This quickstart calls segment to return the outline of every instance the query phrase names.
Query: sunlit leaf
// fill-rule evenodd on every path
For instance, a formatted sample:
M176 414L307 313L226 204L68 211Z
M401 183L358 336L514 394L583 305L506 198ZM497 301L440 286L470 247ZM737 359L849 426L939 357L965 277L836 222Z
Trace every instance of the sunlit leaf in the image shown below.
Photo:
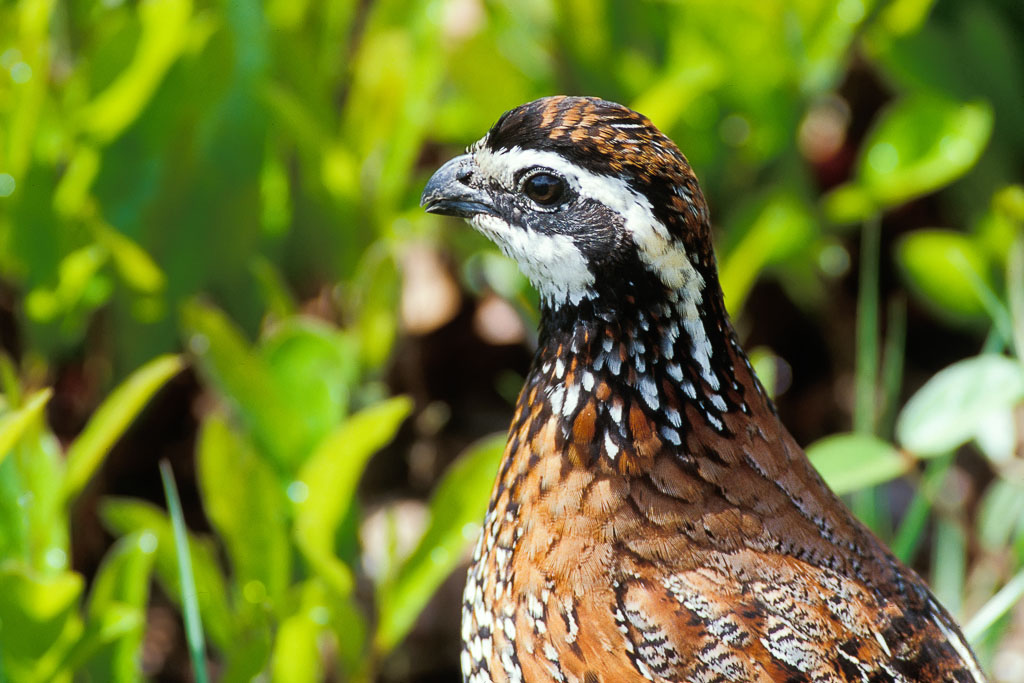
M28 397L20 408L6 413L0 416L0 464L4 460L14 446L21 438L28 426L41 416L46 405L52 395L52 390L47 388L38 391Z
M67 475L64 482L64 496L67 501L73 501L100 465L103 459L156 392L172 377L183 369L182 357L173 355L157 358L135 372L110 394L96 410L83 431L67 450Z
M190 338L189 347L196 356L201 373L218 391L227 404L251 433L257 445L283 470L290 470L302 458L309 447L304 436L303 416L281 396L273 373L266 360L248 344L241 332L222 312L211 306L192 301L183 308L183 325Z
M87 612L88 616L86 640L92 640L76 647L76 659L88 658L87 669L96 680L129 681L140 680L137 656L142 643L146 622L146 611L157 542L156 536L148 532L135 532L120 538L108 552L94 578L88 599ZM82 650L90 647L96 651Z
M323 440L302 468L295 482L289 486L289 495L295 504L296 515L295 528L296 543L306 557L338 593L346 596L352 587L351 571L334 555L336 529L352 503L357 484L370 457L391 440L413 406L406 397L396 397L369 407L351 416Z
M895 103L884 112L863 145L863 154L858 164L858 177L874 198L886 206L895 205L944 186L962 175L974 165L988 141L993 126L993 113L985 103L960 103L925 97L908 97Z
M995 413L1004 411L1024 400L1024 364L1004 356L988 354L959 361L937 373L907 402L899 416L896 427L897 436L903 447L920 456L932 456L951 451L969 440L985 420Z
M84 581L80 575L69 571L50 576L42 576L14 563L9 563L0 569L0 652L3 656L0 664L5 664L5 660L39 660L59 639L71 621L77 618L77 606L84 587Z
M358 348L352 336L315 319L298 316L284 319L266 336L261 345L261 354L266 360L280 397L300 419L305 457L333 429L348 411L349 392L358 375Z
M137 291L150 294L157 293L164 288L166 281L165 275L149 254L138 244L112 227L102 222L94 222L93 229L97 241L109 251L114 264L125 283Z
M723 258L720 273L720 280L729 310L735 314L741 310L751 288L765 267L791 257L807 246L816 233L816 224L814 218L805 202L790 192L779 190L757 204L756 211L741 219L741 225L733 225L730 230L740 230L744 237Z
M318 641L318 637L323 628L312 620L308 614L299 613L282 620L277 633L272 659L272 680L276 683L316 683L324 679L320 664L321 658Z
M863 143L854 181L837 187L825 197L824 206L831 220L842 223L865 219L877 212L939 189L964 175L977 161L988 142L993 126L993 112L984 102L961 103L934 97L915 95L897 101L882 112L878 121Z
M884 483L905 474L911 467L913 460L888 443L870 434L849 433L830 436L820 440L807 447L807 453L812 463L836 494L844 494Z
M113 139L135 120L147 103L167 71L185 47L188 34L188 24L192 11L192 0L151 0L138 4L139 18L142 29L134 57L118 78L94 99L81 113L82 127L103 143Z
M947 230L917 230L908 234L899 244L897 253L900 264L912 288L926 298L931 305L942 311L955 316L972 317L984 316L986 310L979 296L978 281L989 284L988 265L983 255L970 237L964 234Z
M252 446L232 430L222 415L213 412L204 421L200 430L197 447L198 482L207 516L226 547L235 581L250 596L257 592L270 602L283 599L290 578L291 554L286 527L284 488L267 461L253 452Z

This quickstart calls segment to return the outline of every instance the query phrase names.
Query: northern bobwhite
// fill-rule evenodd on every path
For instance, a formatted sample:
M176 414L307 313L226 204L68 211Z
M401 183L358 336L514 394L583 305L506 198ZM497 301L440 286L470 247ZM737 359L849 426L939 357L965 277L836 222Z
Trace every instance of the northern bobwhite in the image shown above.
M540 345L517 403L506 449L465 587L462 621L464 679L471 682L784 681L984 681L983 675L956 623L915 572L905 567L851 514L821 479L776 414L740 345L727 316L716 272L707 207L691 167L675 145L645 117L623 106L595 98L548 97L506 112L482 139L434 173L421 198L427 212L464 217L516 261L541 295Z

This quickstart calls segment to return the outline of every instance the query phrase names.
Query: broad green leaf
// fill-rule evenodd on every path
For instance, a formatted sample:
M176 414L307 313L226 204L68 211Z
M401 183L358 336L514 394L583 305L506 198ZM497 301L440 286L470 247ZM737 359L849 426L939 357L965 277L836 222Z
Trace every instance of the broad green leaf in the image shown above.
M993 126L993 114L987 104L981 102L965 103L951 102L936 98L913 96L898 101L886 109L865 142L857 170L860 181L883 206L893 206L940 188L961 176L974 165L988 141Z
M184 364L181 356L169 355L155 359L135 372L113 391L96 410L83 431L67 450L67 473L64 483L64 496L66 501L72 502L95 472L106 455L151 398L166 382L183 368Z
M170 520L164 512L150 503L134 500L113 498L105 500L101 507L100 514L105 525L115 534L122 535L137 532L150 533L157 538L156 557L156 567L157 575L167 595L177 602L180 591L174 540ZM198 599L204 625L211 640L223 651L230 651L237 643L234 637L233 617L229 604L226 582L218 563L216 551L211 543L190 534L189 543Z
M389 357L398 326L394 303L398 298L398 273L394 260L381 243L377 244L366 251L355 280L358 284L357 294L358 316L355 327L363 364L371 368L380 367Z
M394 579L379 586L379 620L374 642L377 652L387 653L400 643L436 589L463 558L467 546L474 542L484 515L506 439L503 434L484 440L463 453L445 474L430 500L430 521L418 546L399 569Z
M912 459L888 443L872 435L859 433L846 433L826 437L807 447L807 454L814 466L834 491L840 495L881 484L905 474L913 463Z
M320 664L321 658L318 639L323 627L312 620L308 613L300 613L282 620L275 639L271 670L271 680L275 683L316 683L324 679Z
M295 504L296 515L295 532L296 542L307 559L338 593L345 596L352 587L352 578L347 567L336 558L334 550L337 528L352 503L358 481L370 457L391 440L413 407L407 397L395 397L369 407L353 415L326 437L302 468L295 482L289 486L289 495Z
M22 494L17 502L26 525L30 567L46 575L53 575L68 568L69 562L69 522L63 502L62 483L65 472L65 462L59 441L53 433L40 427L31 429L15 448L18 453L17 464L23 487Z
M78 603L84 587L84 580L77 573L66 571L46 578L15 563L9 563L0 569L0 656L0 667L10 660L34 661L42 658L57 642L68 627L71 620L76 620Z
M364 672L372 667L371 659L366 656L368 639L367 621L354 596L347 598L340 598L330 593L329 603L332 608L332 629L335 634L339 663L342 669L348 676L348 680L361 680L369 676Z
M185 306L183 312L183 325L190 338L189 345L197 359L199 370L214 387L252 435L257 445L283 471L291 471L304 455L309 446L305 444L303 418L281 395L275 378L266 360L249 346L241 332L224 314L215 308L193 301Z
M351 336L312 318L290 317L277 324L261 344L261 351L273 375L278 392L293 412L301 419L303 452L302 457L307 457L316 445L335 427L348 411L349 391L358 376L358 347Z
M221 414L214 412L205 419L200 430L197 447L198 482L205 510L212 525L226 547L236 585L241 586L246 595L262 594L264 600L274 603L283 599L290 575L291 553L286 525L284 489L268 462L253 451L252 446L240 435L234 432Z
M0 416L0 464L24 434L28 426L41 416L42 412L52 395L52 390L48 388L37 391L28 398L21 407Z
M996 468L1010 466L1015 461L1018 445L1023 432L1018 427L1014 409L1009 408L1001 410L995 410L986 417L979 420L978 426L973 435L974 443Z
M1006 410L1024 400L1024 365L1007 357L994 354L986 354L957 362L934 375L905 405L899 416L896 427L897 437L902 446L917 455L928 457L951 451L971 439L983 421L995 413Z
M991 108L983 102L959 103L932 96L912 95L896 101L885 110L863 144L854 180L833 190L824 199L825 210L831 220L843 223L862 220L880 211L942 188L963 175L975 164L988 142L992 130L994 117Z
M903 271L912 288L921 295L934 307L945 313L960 317L979 317L985 315L986 310L979 295L979 281L992 288L988 272L988 265L984 256L970 237L964 234L948 230L929 229L915 231L902 238L897 249L897 256Z

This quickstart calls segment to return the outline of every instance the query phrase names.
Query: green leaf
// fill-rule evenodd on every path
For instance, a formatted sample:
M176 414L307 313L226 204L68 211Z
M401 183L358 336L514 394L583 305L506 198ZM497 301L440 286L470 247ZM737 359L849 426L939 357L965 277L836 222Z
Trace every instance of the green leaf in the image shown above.
M1024 482L996 478L984 492L979 505L977 519L977 538L982 548L991 553L1000 553L1003 549L1012 547L1014 536L1024 530Z
M134 57L118 78L81 111L82 127L101 142L106 142L116 137L139 116L167 71L185 47L188 36L189 21L192 11L192 0L150 0L139 5L138 11L142 30Z
M324 679L319 663L321 658L317 638L322 630L321 626L312 621L308 614L297 614L283 620L278 629L273 652L271 680L277 683L315 683Z
M158 539L151 532L135 532L119 539L105 557L94 579L88 600L86 634L76 646L71 660L75 669L84 664L93 680L128 681L141 681L138 658L146 626L146 610Z
M330 586L341 595L347 595L352 587L351 571L334 555L335 536L340 523L352 503L358 481L370 457L391 440L412 408L412 402L407 397L395 397L369 407L353 415L326 437L302 468L296 480L289 488L289 495L295 503L296 519L294 532L297 544L307 559Z
M906 403L898 418L896 431L899 442L915 455L927 457L949 452L971 439L983 422L993 414L1009 409L1024 400L1024 365L1002 355L986 354L957 362L936 374Z
M258 455L244 438L232 430L223 416L215 412L205 419L200 430L197 447L198 481L204 508L211 523L226 547L236 585L241 586L243 597L256 599L259 605L265 600L273 602L284 598L290 575L291 553L286 526L284 490L272 468Z
M940 189L962 176L977 162L991 135L994 117L991 108L984 102L959 103L936 97L915 94L896 101L885 110L863 144L854 180L831 191L824 199L825 209L831 220L841 223L863 220L879 211Z
M273 372L262 355L251 349L239 329L217 308L192 301L183 308L183 325L190 338L189 345L196 357L199 370L209 383L214 387L252 435L258 447L269 456L282 471L291 471L305 455L310 445L306 443L302 414L292 408L281 394Z
M109 251L114 264L125 283L137 291L148 294L154 294L164 290L166 278L163 272L148 253L138 244L111 226L101 221L93 221L92 228L97 241Z
M6 413L0 416L0 464L4 460L24 434L29 425L41 415L52 394L52 390L48 388L37 391L31 395L20 408Z
M280 322L261 344L261 351L274 377L278 393L301 422L303 451L302 456L307 457L313 449L341 420L348 411L349 391L358 376L358 347L351 336L312 318L302 317L291 317Z
M903 475L909 470L914 461L890 444L870 434L856 433L845 433L826 437L808 446L807 453L812 463L833 490L840 495L881 484Z
M731 249L723 260L720 272L720 279L729 310L735 313L740 311L753 285L765 267L792 257L807 245L817 232L817 227L805 201L791 192L779 190L758 204L756 212L742 220L746 225L732 225L729 230L742 230L743 236L737 245Z
M75 499L100 465L103 459L150 399L166 382L183 368L184 364L181 356L170 355L157 358L135 372L110 394L96 410L83 431L67 450L67 474L64 482L63 495L69 503Z
M989 106L983 102L961 103L923 96L911 96L898 101L885 110L864 144L857 171L860 182L882 206L893 206L943 187L964 174L974 165L988 141L993 125L993 114Z
M901 240L897 249L897 257L904 273L913 290L921 295L934 307L947 314L963 318L977 318L985 315L986 310L978 290L977 282L984 282L991 290L992 286L985 257L970 236L953 231L936 229L928 229L911 232Z
M480 442L463 453L444 475L430 501L430 521L417 547L399 569L393 581L382 584L379 588L379 620L374 646L379 653L387 653L400 643L436 589L460 562L468 545L475 541L489 500L494 478L506 441L505 435L498 435Z
M65 571L52 576L41 576L22 566L9 563L0 568L0 667L15 663L35 665L59 640L77 618L77 606L84 587L84 580L77 573Z

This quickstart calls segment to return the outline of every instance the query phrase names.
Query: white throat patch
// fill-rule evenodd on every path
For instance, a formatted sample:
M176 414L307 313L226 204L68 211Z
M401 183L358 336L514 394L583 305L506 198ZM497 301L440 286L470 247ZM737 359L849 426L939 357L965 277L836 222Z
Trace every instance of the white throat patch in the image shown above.
M547 235L528 229L512 226L501 218L488 214L477 214L470 219L470 223L480 232L496 243L505 255L513 259L538 291L542 299L552 306L564 303L579 304L582 299L594 295L592 287L596 279L588 266L586 258L567 235Z

